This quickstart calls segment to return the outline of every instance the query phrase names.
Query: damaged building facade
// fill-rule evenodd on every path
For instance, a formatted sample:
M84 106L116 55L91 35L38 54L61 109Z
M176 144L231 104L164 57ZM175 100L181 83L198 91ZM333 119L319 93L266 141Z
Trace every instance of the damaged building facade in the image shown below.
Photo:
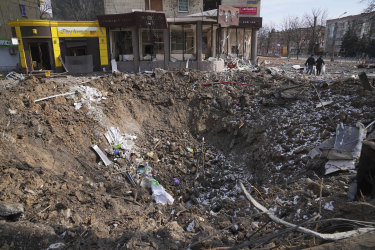
M109 60L115 61L119 70L126 72L136 72L160 68L169 69L185 67L202 70L221 70L224 66L224 59L229 59L239 58L256 62L257 31L262 25L262 19L260 15L260 0L247 1L243 0L233 1L161 0L130 1L108 0L102 0L100 4L104 6L101 10L93 8L92 12L97 15L100 26L107 28L108 40ZM218 5L237 7L238 11L239 23L235 25L227 25L218 23L217 14ZM58 17L65 18L63 15Z
M106 29L99 26L97 21L57 21L35 20L24 20L20 21L9 21L9 25L12 30L12 36L18 39L18 47L20 55L20 62L23 72L43 71L53 71L60 72L66 70L72 73L86 73L100 70L108 65L108 57Z
M99 15L98 19L101 26L108 28L110 44L110 53L111 60L115 60L120 71L135 72L160 68L168 69L188 67L194 69L215 71L223 69L224 61L219 58L239 58L256 60L256 33L263 23L260 17L260 1L194 1L188 0L170 1L135 1L129 5L122 5L116 0L105 1L105 15ZM217 9L218 5L229 5L239 8L239 25L223 25L218 23L217 16ZM124 6L124 9L116 8L114 6ZM139 17L133 19L130 16ZM133 22L127 20L134 20Z

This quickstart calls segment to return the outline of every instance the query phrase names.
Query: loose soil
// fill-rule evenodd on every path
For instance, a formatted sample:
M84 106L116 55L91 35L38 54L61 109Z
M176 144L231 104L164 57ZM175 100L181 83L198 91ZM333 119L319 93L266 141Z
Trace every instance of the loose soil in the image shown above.
M273 64L280 72L261 67L252 71L231 70L217 73L182 70L174 71L155 70L153 74L126 74L122 73L59 77L46 79L32 76L23 81L3 80L0 90L0 202L21 203L25 210L21 217L0 219L0 249L46 249L53 243L64 243L64 249L178 249L185 248L200 249L230 247L280 231L283 227L274 223L251 206L236 182L241 180L256 199L284 220L298 224L316 215L322 205L322 219L337 217L375 222L375 201L363 196L361 201L348 201L347 194L354 173L338 173L328 176L323 176L325 160L321 159L311 160L308 154L312 148L335 135L336 126L340 123L354 125L359 121L366 125L375 120L375 93L363 89L359 81L351 76L356 73L351 64L327 64L327 76L307 76L290 68L296 61L278 60ZM125 172L130 172L135 178L138 165L113 154L114 149L104 136L109 127L118 127L122 133L137 136L132 151L142 164L148 163L152 169L152 175L175 199L173 205L163 205L155 203L148 188L141 188L139 192L128 181ZM291 232L256 247L298 249L317 246L326 242L295 232ZM96 88L104 98L86 104L76 111L74 103L83 98L82 94L58 97L35 103L35 99L67 92L80 85ZM327 233L354 229L352 225L326 222L318 224L317 231ZM90 147L96 143L114 163L106 167ZM315 108L320 101L334 101L323 108ZM323 177L323 198L319 201L320 181ZM367 243L375 247L374 237L367 237ZM347 246L343 243L334 247ZM221 82L233 82L209 85ZM315 229L316 224L309 227Z

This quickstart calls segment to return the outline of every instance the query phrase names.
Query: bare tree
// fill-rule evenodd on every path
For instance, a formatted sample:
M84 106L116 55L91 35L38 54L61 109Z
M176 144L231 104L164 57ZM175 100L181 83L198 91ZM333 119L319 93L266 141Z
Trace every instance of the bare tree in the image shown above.
M375 11L375 0L361 0L362 3L366 3L367 5L365 9L366 14L367 13Z
M271 36L271 31L274 30L274 26L272 23L270 24L265 25L259 30L258 35L258 47L260 50L262 55L264 54L268 54L268 52L270 48L272 35Z
M301 52L302 44L303 46L303 41L306 35L306 29L304 26L304 22L301 18L297 17L295 17L290 19L290 28L293 32L293 36L291 38L291 42L294 46L296 50L297 59L298 59Z
M41 0L40 11L40 19L51 19L52 17L52 11L51 0L45 0L42 2Z
M294 31L292 27L293 19L294 21L295 17L289 16L288 17L284 17L284 18L281 25L281 37L283 41L283 45L284 43L287 47L287 56L289 59L290 53L290 46L294 35Z
M104 14L103 0L52 0L52 6L54 17L54 19L71 20L97 20L97 15Z
M319 46L322 41L324 37L324 33L327 16L327 10L317 9L312 9L310 14L305 14L304 17L306 21L306 25L310 28L310 35L308 38L309 40L308 53L317 53L319 48Z

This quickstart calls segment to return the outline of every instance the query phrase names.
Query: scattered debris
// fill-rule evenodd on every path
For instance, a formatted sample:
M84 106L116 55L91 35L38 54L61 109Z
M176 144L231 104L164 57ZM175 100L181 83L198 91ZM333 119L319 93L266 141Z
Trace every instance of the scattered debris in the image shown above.
M105 166L109 166L112 163L99 147L96 145L92 145L92 147L94 150L99 156L105 165Z

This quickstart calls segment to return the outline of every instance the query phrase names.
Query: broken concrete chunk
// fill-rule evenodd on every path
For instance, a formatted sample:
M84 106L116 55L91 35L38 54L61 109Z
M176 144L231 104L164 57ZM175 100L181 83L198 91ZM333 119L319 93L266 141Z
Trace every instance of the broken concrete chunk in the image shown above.
M358 159L360 155L361 150L363 141L366 136L366 130L363 124L358 122L356 126L349 126L341 124L337 126L336 133L336 137L325 141L308 153L312 159L319 155L323 158L326 158L330 160L349 160Z
M24 212L24 208L22 204L18 203L12 203L0 202L0 215L1 217L5 217L22 214Z
M343 171L354 170L355 168L355 161L353 160L331 160L327 162L325 166L325 175L326 175L339 171Z

